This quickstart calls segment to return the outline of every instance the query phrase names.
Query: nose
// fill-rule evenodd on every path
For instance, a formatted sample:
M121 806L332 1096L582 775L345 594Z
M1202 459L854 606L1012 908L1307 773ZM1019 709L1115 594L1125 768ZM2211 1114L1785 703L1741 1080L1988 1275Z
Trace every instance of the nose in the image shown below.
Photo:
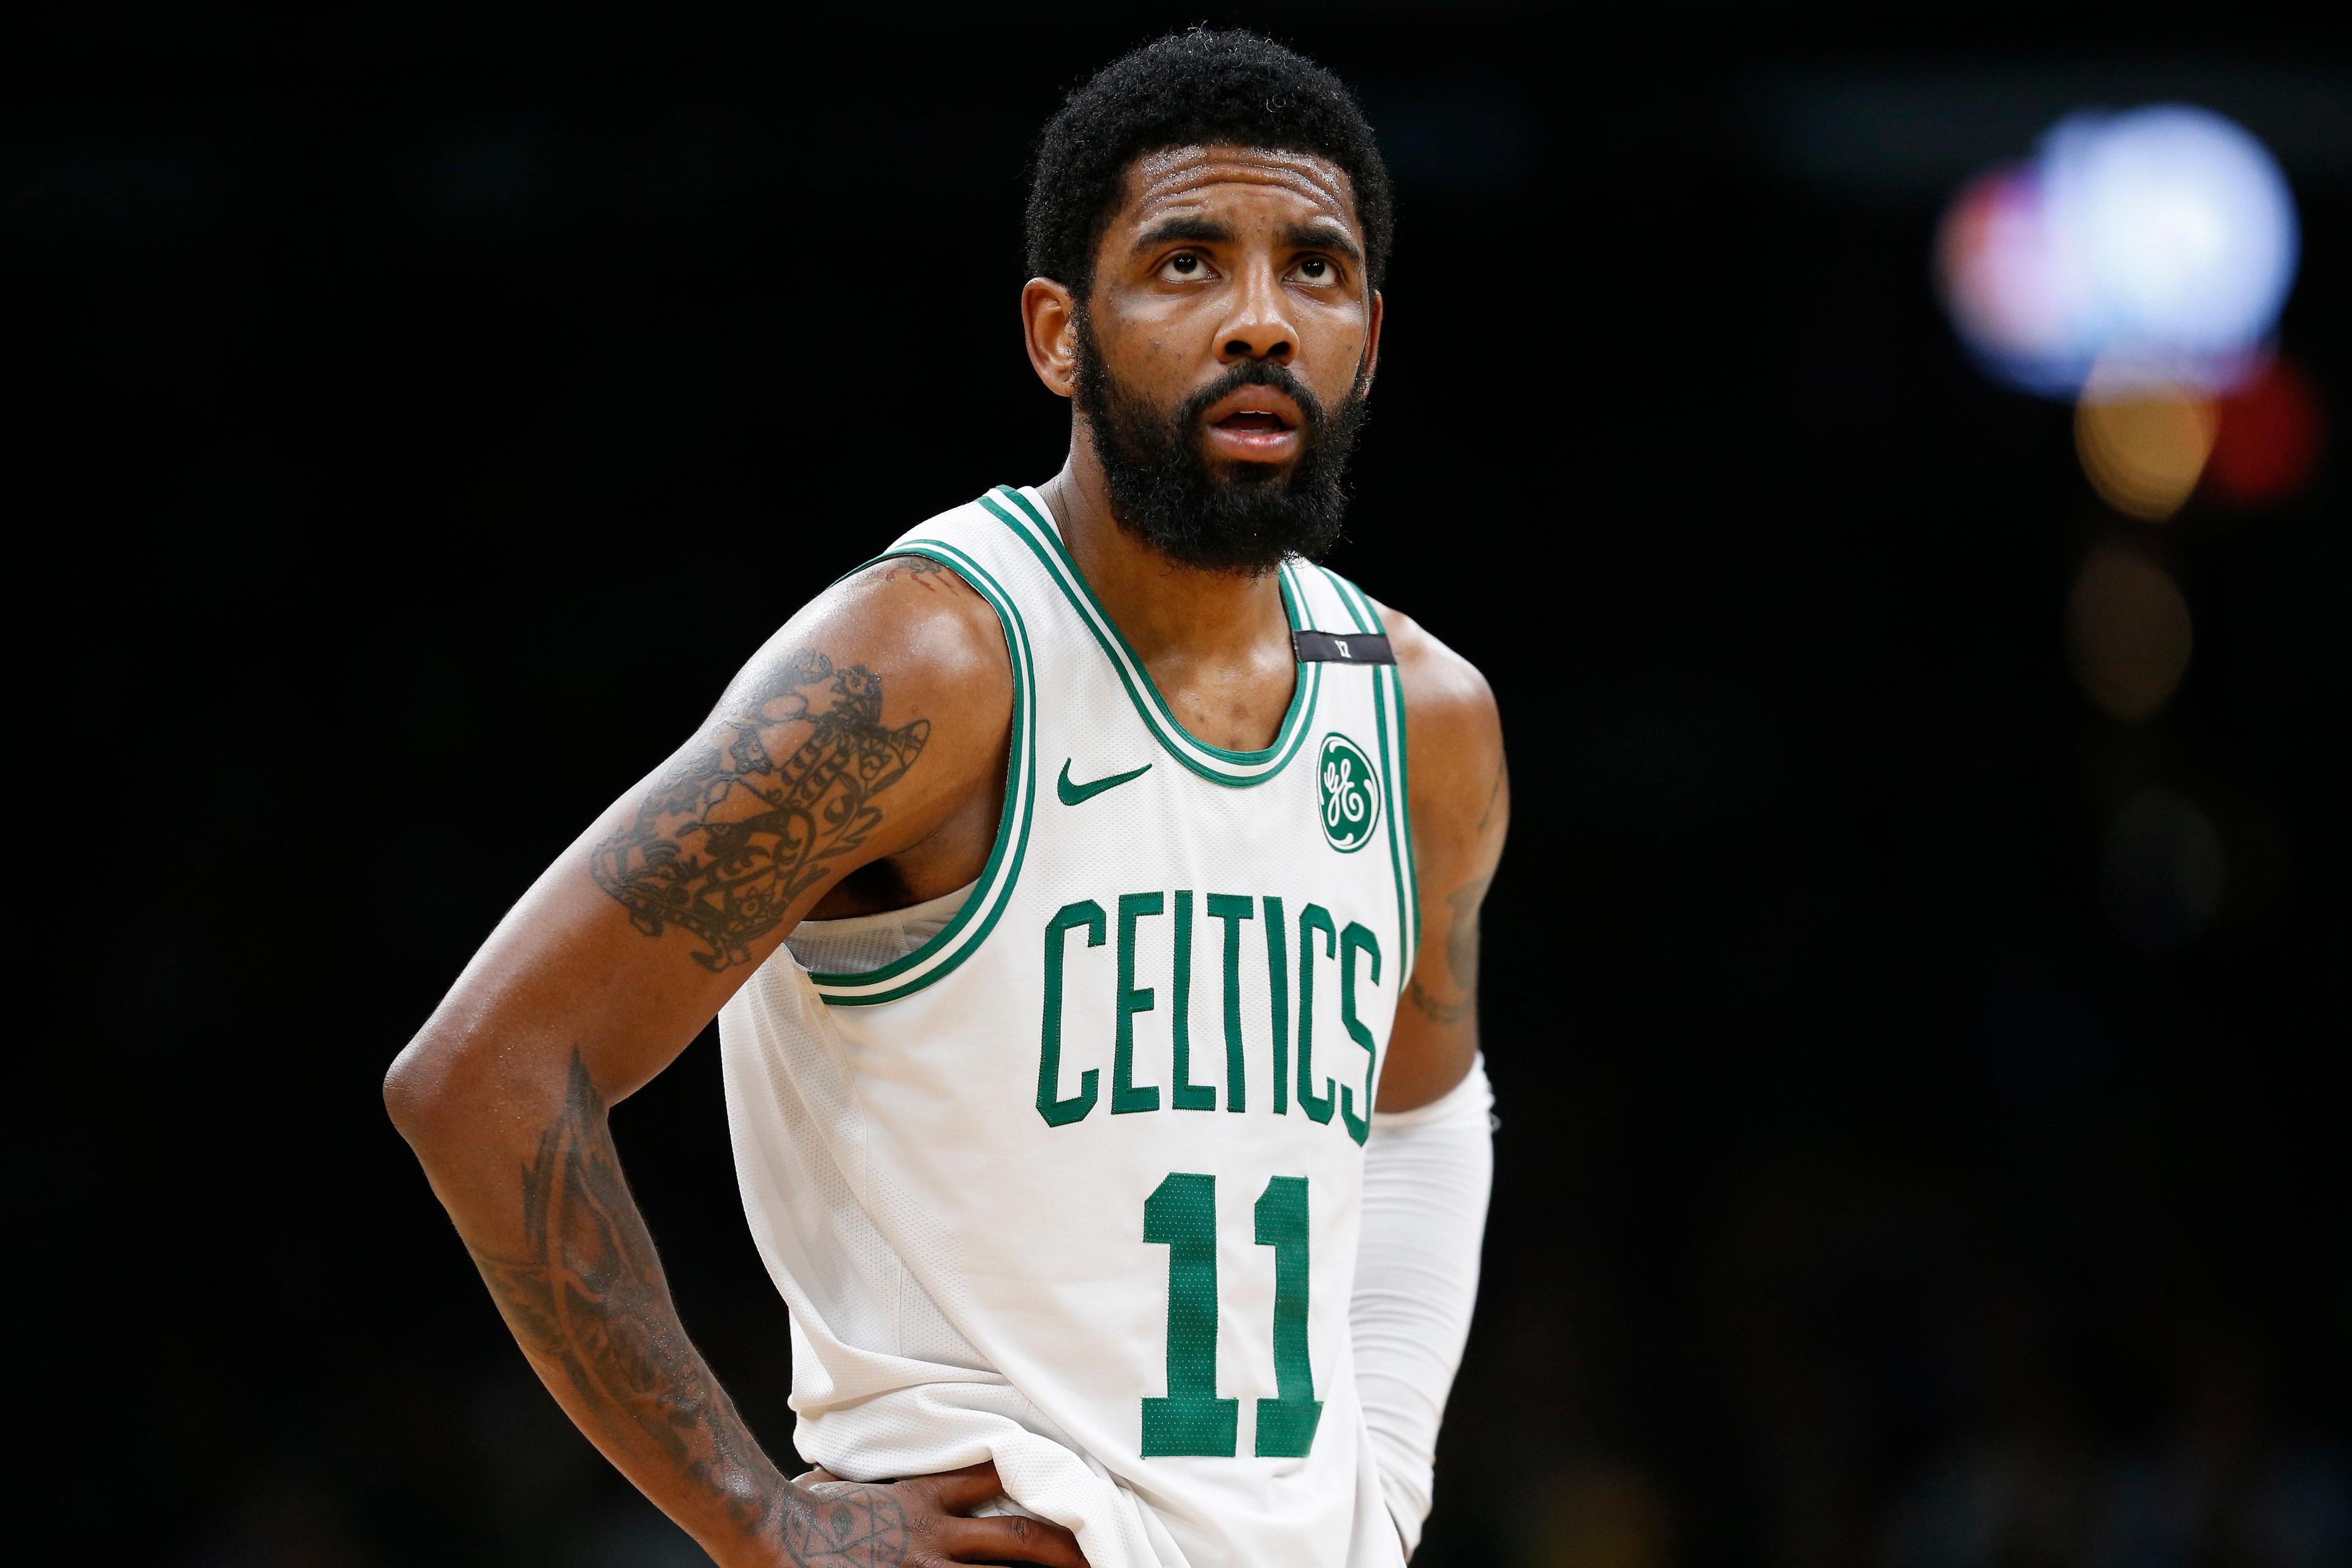
M1221 326L1218 341L1218 360L1224 364L1261 359L1286 366L1295 356L1297 333L1287 317L1286 296L1270 264L1247 268L1241 287L1234 290L1232 312Z

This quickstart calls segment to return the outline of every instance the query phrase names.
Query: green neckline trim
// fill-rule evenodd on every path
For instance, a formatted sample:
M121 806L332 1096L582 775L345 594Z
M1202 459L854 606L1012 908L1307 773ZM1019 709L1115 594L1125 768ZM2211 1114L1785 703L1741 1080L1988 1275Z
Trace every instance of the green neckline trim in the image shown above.
M1374 667L1373 696L1381 755L1383 787L1388 795L1390 843L1392 870L1399 899L1400 934L1407 943L1404 973L1409 976L1420 945L1420 913L1416 868L1414 864L1406 756L1405 711L1401 668L1390 665ZM1327 569L1318 567L1339 594L1361 632L1385 631L1384 624L1354 584ZM1393 763L1390 752L1390 723L1384 692L1394 689L1396 744Z
M1244 752L1213 746L1194 739L1170 710L1143 664L1091 590L1056 531L1016 488L1003 485L980 499L981 506L1006 525L1039 559L1104 651L1139 712L1166 751L1194 773L1228 787L1253 787L1280 774L1307 736L1322 678L1320 663L1298 664L1293 698L1278 733L1267 749ZM1286 562L1277 575L1287 620L1295 631L1307 625L1304 600Z
M1024 861L1035 805L1034 725L1034 678L1029 635L1009 595L967 554L940 542L916 542L895 548L866 564L908 554L934 560L962 575L992 605L1007 632L1008 649L1014 655L1015 683L1013 729L1016 743L1008 769L1007 790L995 841L971 897L944 928L916 951L872 971L852 973L810 973L810 979L827 1005L871 1005L896 1000L922 989L950 973L977 950L1003 913ZM877 994L839 994L838 990L884 984L908 977Z

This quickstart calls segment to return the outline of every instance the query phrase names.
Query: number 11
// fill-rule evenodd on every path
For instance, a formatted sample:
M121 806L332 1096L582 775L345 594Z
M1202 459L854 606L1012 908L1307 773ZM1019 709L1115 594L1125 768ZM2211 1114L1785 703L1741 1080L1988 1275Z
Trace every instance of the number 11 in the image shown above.
M1167 1396L1141 1399L1141 1455L1234 1458L1237 1450L1238 1399L1217 1397L1214 1391L1218 1329L1214 1176L1174 1172L1161 1182L1145 1204L1144 1241L1170 1247L1167 1345ZM1315 1396L1307 1340L1310 1275L1307 1179L1302 1177L1271 1177L1255 1209L1255 1242L1276 1250L1276 1294L1272 1328L1278 1397L1256 1401L1255 1453L1257 1457L1304 1458L1311 1447L1322 1405Z

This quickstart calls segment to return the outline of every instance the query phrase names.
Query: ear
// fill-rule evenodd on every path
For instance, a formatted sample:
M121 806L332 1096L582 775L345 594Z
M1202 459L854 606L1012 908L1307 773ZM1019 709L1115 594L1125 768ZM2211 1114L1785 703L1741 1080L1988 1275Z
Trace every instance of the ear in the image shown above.
M1034 277L1024 285L1021 299L1024 343L1032 367L1042 382L1057 395L1067 399L1075 395L1076 304L1067 286L1049 279Z
M1373 290L1370 301L1368 339L1361 367L1361 380L1364 391L1368 394L1377 368L1381 332L1384 318L1384 298L1379 290Z

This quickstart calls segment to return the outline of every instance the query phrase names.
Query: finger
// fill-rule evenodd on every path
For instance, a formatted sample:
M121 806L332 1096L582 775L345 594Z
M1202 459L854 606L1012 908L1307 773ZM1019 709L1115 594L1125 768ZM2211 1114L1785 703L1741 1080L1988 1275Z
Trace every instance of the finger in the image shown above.
M938 1540L951 1562L1032 1563L1050 1568L1088 1568L1073 1532L1057 1524L1017 1515L940 1520Z
M1003 1494L1003 1488L992 1460L922 1478L908 1478L909 1481L921 1484L929 1490L934 1502L946 1512L962 1514Z
M820 1466L812 1468L793 1479L795 1484L805 1487L835 1482L840 1479Z

